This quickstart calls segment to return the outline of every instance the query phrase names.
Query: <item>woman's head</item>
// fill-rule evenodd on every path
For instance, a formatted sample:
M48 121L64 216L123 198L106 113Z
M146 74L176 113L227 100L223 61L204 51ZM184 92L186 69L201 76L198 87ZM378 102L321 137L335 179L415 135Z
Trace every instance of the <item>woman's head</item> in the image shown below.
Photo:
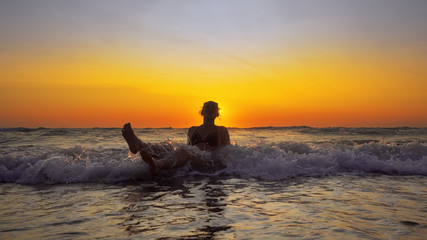
M205 102L200 112L201 115L205 117L211 117L215 118L219 116L219 112L220 108L219 108L217 103L213 101L207 101L209 102Z

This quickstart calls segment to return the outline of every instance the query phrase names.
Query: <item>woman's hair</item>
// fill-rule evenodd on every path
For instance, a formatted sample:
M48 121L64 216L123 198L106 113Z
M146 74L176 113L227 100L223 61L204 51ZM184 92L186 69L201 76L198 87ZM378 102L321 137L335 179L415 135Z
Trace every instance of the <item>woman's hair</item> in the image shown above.
M203 113L206 105L210 104L214 104L216 106L217 110L217 117L221 116L220 115L219 112L220 108L218 107L218 103L217 103L213 101L207 101L209 102L205 102L203 106L202 105L200 112L199 110L199 114L203 116Z

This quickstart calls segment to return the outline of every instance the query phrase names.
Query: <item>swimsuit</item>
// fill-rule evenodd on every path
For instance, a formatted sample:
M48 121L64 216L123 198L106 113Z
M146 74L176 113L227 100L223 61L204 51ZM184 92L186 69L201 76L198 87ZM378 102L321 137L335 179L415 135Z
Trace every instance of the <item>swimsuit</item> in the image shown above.
M206 159L205 164L204 166L192 166L199 171L204 172L208 172L212 173L218 170L224 169L226 166L221 162L220 158L219 151L215 150L215 151L210 152L209 159ZM209 145L215 147L219 147L218 142L219 144L218 137L218 128L219 127L215 126L215 131L214 131L208 135L207 135L204 140L201 135L198 132L199 127L198 126L192 135L189 142L190 145L196 145L200 143L205 143Z
M190 145L196 145L200 143L205 143L211 146L216 147L218 146L218 129L215 125L215 131L210 134L204 139L202 137L197 131L199 128L198 126L190 138Z

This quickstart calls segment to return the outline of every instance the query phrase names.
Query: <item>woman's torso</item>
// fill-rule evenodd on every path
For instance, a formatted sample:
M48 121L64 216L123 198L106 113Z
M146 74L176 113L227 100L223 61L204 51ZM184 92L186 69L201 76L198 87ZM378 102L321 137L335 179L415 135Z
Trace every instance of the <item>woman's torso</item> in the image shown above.
M203 135L200 130L201 126L200 126L196 128L192 134L189 140L189 144L192 145L196 145L204 143L209 145L213 147L218 147L219 143L218 128L217 126L214 126L214 130L210 130L210 133L206 134L208 135Z

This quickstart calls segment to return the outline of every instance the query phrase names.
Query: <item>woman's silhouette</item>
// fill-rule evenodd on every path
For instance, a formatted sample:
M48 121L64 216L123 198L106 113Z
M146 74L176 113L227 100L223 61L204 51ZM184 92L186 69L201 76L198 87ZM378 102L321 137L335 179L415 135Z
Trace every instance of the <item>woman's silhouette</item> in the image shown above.
M175 150L169 145L150 144L142 141L137 137L131 127L130 123L123 125L122 134L128 144L130 151L134 154L139 152L143 160L149 164L151 175L156 176L164 169L178 168L183 166L189 161L193 169L200 171L214 171L223 166L221 162L217 158L207 159L202 158L199 154L192 152L188 149L182 148ZM218 103L211 101L207 101L200 112L204 120L202 125L191 127L188 131L188 144L196 146L201 150L214 153L219 148L230 144L230 138L227 128L215 125L215 120L219 115Z

